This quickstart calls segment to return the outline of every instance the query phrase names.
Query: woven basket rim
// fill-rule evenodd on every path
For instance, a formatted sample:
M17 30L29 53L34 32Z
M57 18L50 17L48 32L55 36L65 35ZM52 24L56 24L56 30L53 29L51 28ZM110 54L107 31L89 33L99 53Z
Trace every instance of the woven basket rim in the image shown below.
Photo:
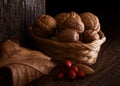
M67 48L71 47L72 48L78 49L82 46L83 46L89 49L93 49L94 51L94 48L101 46L106 40L106 38L103 32L101 30L97 33L100 35L100 39L93 41L90 43L85 43L78 41L80 42L72 43L65 43L53 40L49 39L42 38L38 37L35 35L34 34L32 30L32 27L29 27L29 32L32 37L36 42L41 43L45 43L47 45L55 46Z

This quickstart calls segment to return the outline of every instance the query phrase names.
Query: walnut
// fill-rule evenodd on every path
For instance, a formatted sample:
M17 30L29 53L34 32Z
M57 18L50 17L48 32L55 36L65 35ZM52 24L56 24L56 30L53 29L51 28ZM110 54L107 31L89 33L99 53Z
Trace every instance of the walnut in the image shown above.
M66 20L63 25L65 29L66 28L73 28L79 32L77 33L81 33L80 34L84 32L84 26L83 22L79 19L73 18L70 18L66 19Z
M58 31L60 28L64 28L62 27L64 22L68 17L69 19L70 14L68 13L60 13L56 15L55 18L57 22Z
M69 18L74 18L80 20L81 20L81 17L79 16L80 15L75 12L73 11L68 14L70 14Z
M85 29L89 29L96 30L97 32L101 29L100 28L99 29L100 25L98 17L92 13L88 12L83 12L85 13L80 14L80 16L85 26Z
M75 42L79 41L79 35L77 31L73 29L66 29L64 30L57 35L58 39L58 41L66 43L67 42L72 43L70 42Z
M89 43L95 40L98 40L100 37L98 33L96 32L98 31L89 30L85 30L83 34L82 35L82 41L86 43Z
M51 37L54 33L53 30L57 27L57 23L55 19L52 17L48 15L40 15L37 19L33 24L33 26L32 24L34 34L42 38L47 38Z
M55 18L57 22L58 28L58 32L62 32L60 31L64 30L65 27L64 26L65 21L67 20L67 22L69 18L70 19L75 19L77 23L78 22L80 21L81 23L81 18L80 17L77 13L72 11L73 12L63 13L59 13L59 14L55 16ZM82 25L84 24L80 24L80 27L84 26ZM67 28L69 28L68 26ZM73 26L72 28L74 28ZM73 20L71 20L71 21L72 21ZM70 26L70 28L71 28L71 27ZM81 31L80 30L80 32L81 32Z

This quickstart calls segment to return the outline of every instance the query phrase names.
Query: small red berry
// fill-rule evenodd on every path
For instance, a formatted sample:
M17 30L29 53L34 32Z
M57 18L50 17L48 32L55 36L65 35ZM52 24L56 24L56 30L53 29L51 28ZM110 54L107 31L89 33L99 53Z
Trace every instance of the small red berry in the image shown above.
M60 72L59 74L58 72L57 79L62 79L64 76L64 74Z
M79 79L80 78L84 78L85 77L85 73L81 71L78 71L77 75Z
M78 66L75 65L70 68L72 69L77 73L79 69L78 70Z
M68 68L70 68L72 66L72 62L70 60L66 60L64 63L64 66Z
M76 73L73 69L69 69L68 72L68 77L71 79L75 79L76 77Z

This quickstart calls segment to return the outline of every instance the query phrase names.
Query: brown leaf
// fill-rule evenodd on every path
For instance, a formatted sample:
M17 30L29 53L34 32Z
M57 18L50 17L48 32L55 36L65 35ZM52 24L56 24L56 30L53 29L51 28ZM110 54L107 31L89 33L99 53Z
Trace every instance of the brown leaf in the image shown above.
M90 67L86 65L82 64L77 64L78 68L87 75L93 74L95 72L94 69L93 69Z
M55 66L55 64L49 60L51 60L51 58L40 52L36 51L34 51L24 48L21 47L12 41L11 40L7 40L6 42L1 45L1 50L0 65L1 69L3 67L9 67L12 72L13 86L23 86L31 81L36 79L40 77L41 76L48 74Z

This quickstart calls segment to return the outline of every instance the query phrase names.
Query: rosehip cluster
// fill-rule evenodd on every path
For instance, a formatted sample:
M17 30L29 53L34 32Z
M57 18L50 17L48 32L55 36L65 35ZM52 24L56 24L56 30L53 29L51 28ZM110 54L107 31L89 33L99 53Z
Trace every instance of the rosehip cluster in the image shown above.
M81 71L78 67L78 66L71 64L73 63L69 60L65 60L60 68L60 70L58 74L57 75L57 79L61 79L65 77L69 78L70 79L83 78L85 77L85 73Z

